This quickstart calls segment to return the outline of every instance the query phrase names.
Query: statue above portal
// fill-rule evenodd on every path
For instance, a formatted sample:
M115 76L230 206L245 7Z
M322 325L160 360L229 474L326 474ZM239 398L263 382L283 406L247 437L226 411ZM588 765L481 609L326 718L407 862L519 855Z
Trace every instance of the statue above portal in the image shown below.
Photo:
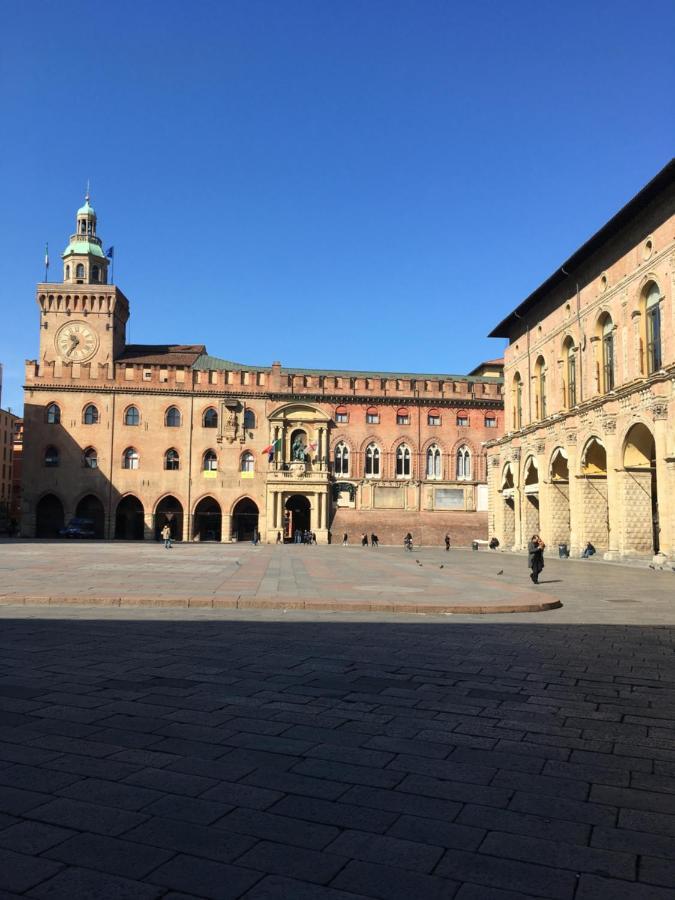
M291 457L292 461L297 461L306 462L306 448L301 435L297 435L292 444L291 453Z

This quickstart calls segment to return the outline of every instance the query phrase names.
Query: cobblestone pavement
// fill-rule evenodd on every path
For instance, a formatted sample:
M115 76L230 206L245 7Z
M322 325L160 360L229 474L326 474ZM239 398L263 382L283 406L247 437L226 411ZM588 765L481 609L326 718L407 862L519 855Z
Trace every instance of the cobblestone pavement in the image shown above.
M671 900L675 893L675 678L672 573L550 559L543 579L565 602L561 610L509 616L442 617L328 612L0 606L0 899L19 896L75 900L229 898L252 900L412 900L515 900L536 897L558 900ZM450 572L453 581L476 593L503 568L505 584L525 581L523 557L426 550L417 556L429 581ZM309 569L321 584L346 567L338 548L239 549L241 562L270 559L285 549L299 586ZM399 553L350 550L362 586L382 579L381 566L389 559L388 585L418 564ZM192 567L186 546L155 580L170 585L182 551ZM69 556L50 577L63 580L79 556ZM21 563L0 554L4 579ZM96 559L96 546L79 546L74 553Z

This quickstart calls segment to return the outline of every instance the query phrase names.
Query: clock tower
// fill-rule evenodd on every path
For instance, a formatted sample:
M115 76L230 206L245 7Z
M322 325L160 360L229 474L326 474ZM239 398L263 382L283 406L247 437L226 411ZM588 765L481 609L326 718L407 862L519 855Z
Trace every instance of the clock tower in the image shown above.
M48 282L37 284L37 298L41 321L40 360L44 362L112 364L124 349L126 323L129 316L128 300L117 287L108 283L108 260L96 231L97 217L87 192L84 205L78 209L76 216L76 229L63 253L63 281L56 283Z

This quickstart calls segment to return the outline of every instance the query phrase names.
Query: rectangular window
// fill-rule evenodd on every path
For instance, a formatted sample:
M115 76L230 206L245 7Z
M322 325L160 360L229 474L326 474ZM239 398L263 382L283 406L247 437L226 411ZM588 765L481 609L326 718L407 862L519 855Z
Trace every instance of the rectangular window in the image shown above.
M366 413L366 424L379 424L379 414L375 413Z
M428 415L428 426L441 426L441 417L438 415Z
M346 424L348 421L348 414L346 413L336 413L336 423L339 424Z
M457 419L457 426L462 427L467 427L469 424L469 420L467 416L458 416Z
M403 415L397 415L396 422L399 425L410 425L410 419L408 414Z
M488 428L496 428L497 426L497 421L495 417L486 417L485 420L485 427Z

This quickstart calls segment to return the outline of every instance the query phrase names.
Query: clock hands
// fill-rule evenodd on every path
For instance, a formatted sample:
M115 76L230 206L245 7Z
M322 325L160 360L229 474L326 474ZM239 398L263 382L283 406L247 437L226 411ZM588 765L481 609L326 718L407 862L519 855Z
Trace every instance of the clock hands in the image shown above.
M70 356L73 353L80 342L79 338L76 335L72 334L69 336L71 341L71 346L66 353L66 356Z

